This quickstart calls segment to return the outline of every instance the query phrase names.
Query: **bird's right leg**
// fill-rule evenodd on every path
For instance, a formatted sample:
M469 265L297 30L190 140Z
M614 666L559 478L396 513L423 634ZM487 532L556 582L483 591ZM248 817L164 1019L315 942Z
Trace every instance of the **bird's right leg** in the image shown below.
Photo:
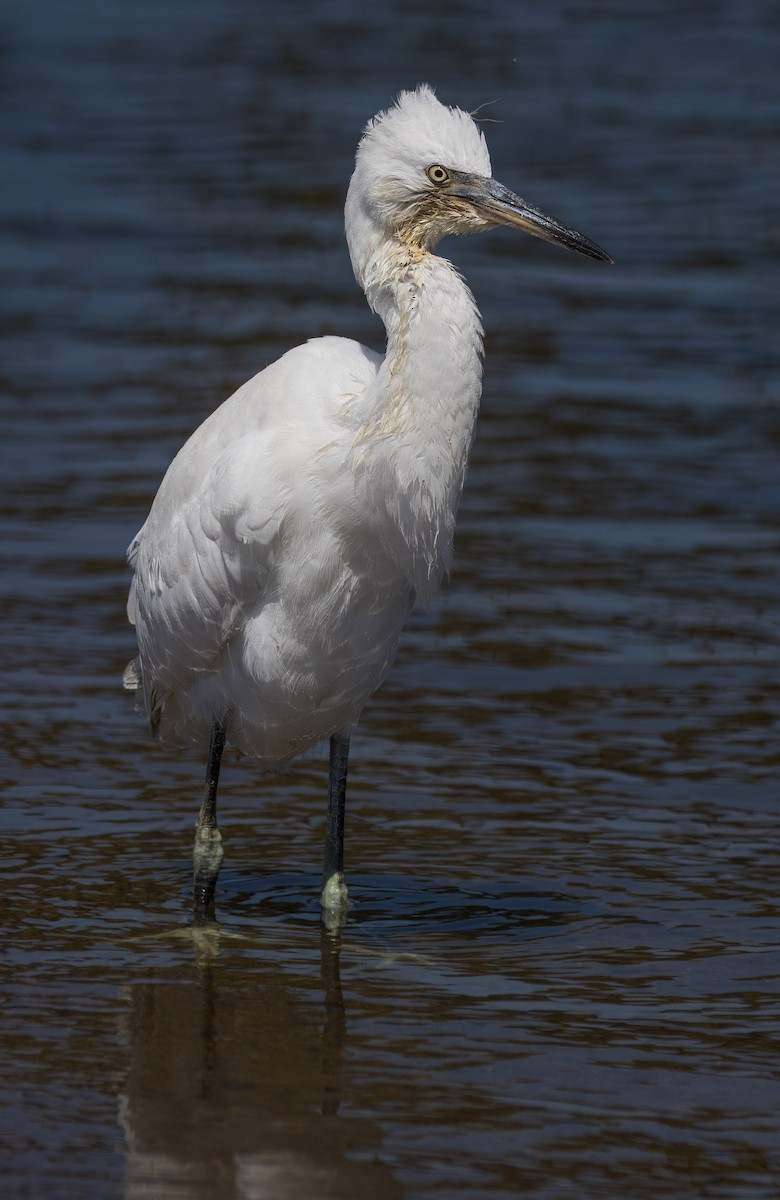
M348 893L344 878L344 819L349 750L349 735L334 735L330 740L329 783L326 840L320 903L324 913L339 918L342 924L347 911Z
M209 911L213 903L214 892L223 857L222 838L217 825L216 810L217 791L221 762L226 736L226 721L216 720L212 727L205 784L203 798L196 825L193 853L194 879L194 905L196 917L214 915Z

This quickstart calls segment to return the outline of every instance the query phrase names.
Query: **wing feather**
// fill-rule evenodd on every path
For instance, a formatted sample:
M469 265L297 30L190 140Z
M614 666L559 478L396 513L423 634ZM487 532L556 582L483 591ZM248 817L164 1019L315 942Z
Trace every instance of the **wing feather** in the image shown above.
M135 573L128 610L137 632L147 712L153 722L168 693L188 686L195 675L214 670L227 644L262 600L283 512L285 490L272 467L268 434L252 433L223 450L204 479L202 487L188 497L172 520L160 520L155 508L140 535L135 554Z
M125 685L141 686L153 731L159 724L161 711L169 694L190 687L199 674L217 671L226 646L263 601L283 533L285 517L295 503L295 483L343 421L347 444L352 440L344 414L375 376L380 358L356 343L324 337L290 352L242 387L204 422L174 459L164 479L147 520L128 548L128 561L135 572L128 600L128 616L137 633L140 659L125 670Z

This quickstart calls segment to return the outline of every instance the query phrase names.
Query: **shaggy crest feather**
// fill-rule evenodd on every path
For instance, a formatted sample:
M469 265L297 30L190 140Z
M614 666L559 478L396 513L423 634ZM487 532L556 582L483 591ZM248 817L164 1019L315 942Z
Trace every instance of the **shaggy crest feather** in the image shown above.
M489 177L492 173L490 157L485 137L469 113L440 103L430 85L421 84L415 90L401 92L393 105L371 119L367 124L357 150L356 164L359 170L370 160L375 169L387 173L394 163L415 172L421 162L434 163L442 162L452 168ZM416 173L412 186L418 186Z

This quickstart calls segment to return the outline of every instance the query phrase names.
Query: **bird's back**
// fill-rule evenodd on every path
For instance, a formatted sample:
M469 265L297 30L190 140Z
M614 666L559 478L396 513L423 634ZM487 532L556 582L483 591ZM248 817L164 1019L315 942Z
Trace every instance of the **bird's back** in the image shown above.
M127 553L135 572L127 610L139 636L139 661L126 675L129 686L142 685L149 720L166 740L180 743L200 739L223 705L234 709L234 740L255 756L278 762L331 732L331 725L346 714L353 720L385 670L412 599L407 582L381 567L381 539L372 538L356 489L351 463L361 404L383 360L354 341L330 337L313 340L285 355L239 389L199 427L172 462L145 523ZM271 725L286 728L274 749ZM311 708L320 705L322 721L312 720ZM270 753L256 743L262 734Z
M172 461L155 498L149 517L127 552L130 557L137 542L163 523L171 521L187 502L202 494L203 486L220 455L247 437L266 436L277 441L277 452L283 452L287 442L287 456L304 458L320 439L348 428L351 404L362 396L376 375L382 357L351 339L324 337L311 340L291 350L246 382L198 427Z

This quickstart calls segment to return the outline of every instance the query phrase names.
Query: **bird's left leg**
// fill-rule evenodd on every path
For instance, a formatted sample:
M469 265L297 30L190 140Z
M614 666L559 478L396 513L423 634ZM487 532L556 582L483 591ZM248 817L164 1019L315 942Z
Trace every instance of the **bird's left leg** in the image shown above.
M344 833L345 805L349 747L349 735L333 735L330 740L329 779L327 825L324 862L320 903L325 912L346 913L348 897L347 887L344 881Z
M196 825L193 853L194 879L194 904L196 916L214 916L208 910L212 904L217 880L224 853L221 834L217 825L216 810L217 791L221 762L226 736L226 721L216 720L212 727L206 776L203 798Z

